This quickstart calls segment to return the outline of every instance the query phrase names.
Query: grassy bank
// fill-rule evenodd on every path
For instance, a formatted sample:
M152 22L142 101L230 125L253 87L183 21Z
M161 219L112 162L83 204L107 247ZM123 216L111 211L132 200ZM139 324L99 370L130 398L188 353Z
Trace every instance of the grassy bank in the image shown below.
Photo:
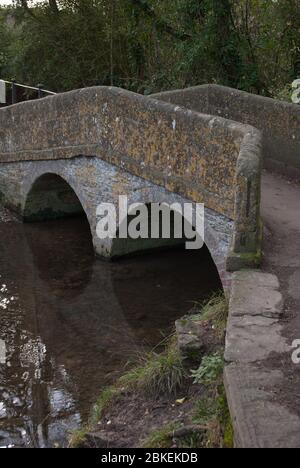
M223 383L223 361L224 339L227 314L227 305L223 296L217 295L204 304L196 304L192 312L182 320L187 327L191 324L202 332L201 352L192 354L192 358L187 358L179 344L179 338L176 333L165 342L163 351L158 354L154 351L143 356L136 365L116 381L114 385L102 391L93 409L89 424L83 429L72 434L70 447L108 447L185 448L232 447L232 428Z

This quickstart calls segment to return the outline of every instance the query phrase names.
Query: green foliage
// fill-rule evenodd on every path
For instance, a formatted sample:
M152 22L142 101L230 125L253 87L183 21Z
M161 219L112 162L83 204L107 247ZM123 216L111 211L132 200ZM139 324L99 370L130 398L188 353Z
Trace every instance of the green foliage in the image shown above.
M192 370L191 374L194 379L194 383L197 384L211 385L216 383L219 379L223 372L224 364L224 360L222 354L218 352L212 355L204 357L201 364L197 370Z
M293 89L292 91L291 83L289 84L288 84L283 88L279 89L279 90L274 92L274 97L276 97L276 99L284 101L291 101L292 93Z
M10 51L10 45L13 40L13 34L12 30L8 26L6 19L7 17L5 11L0 8L0 77L5 77L7 70L8 64L12 61L12 57Z
M20 81L31 84L43 83L47 88L60 91L99 84L120 86L138 92L148 94L158 91L212 82L223 84L258 93L287 99L286 86L300 76L300 0L163 0L46 0L28 8L24 7L24 2L17 1L9 8L0 8L0 73L3 78L15 77Z
M202 444L207 447L229 448L233 448L233 430L225 392L224 384L215 384L214 388L211 388L209 396L203 399L197 401L194 411L193 422L202 427L206 427L205 441L202 439Z
M226 394L223 382L223 377L224 361L221 353L217 352L204 358L198 370L192 372L194 379L194 384L200 384L206 387L205 397L197 401L194 411L193 422L196 424L206 428L205 438L202 442L203 446L210 448L233 448L233 431L231 419L227 402Z

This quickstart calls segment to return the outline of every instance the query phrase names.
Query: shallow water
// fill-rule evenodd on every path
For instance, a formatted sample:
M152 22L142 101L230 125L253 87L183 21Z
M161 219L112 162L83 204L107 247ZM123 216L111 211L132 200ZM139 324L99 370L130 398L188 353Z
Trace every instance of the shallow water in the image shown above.
M124 259L112 263L95 259L91 241L89 227L85 218L81 218L24 225L15 219L11 214L0 208L0 446L23 446L46 447L65 446L69 431L78 427L87 420L91 408L102 388L110 384L138 353L153 348L172 330L175 320L186 313L192 306L194 301L201 300L220 287L218 276L206 249L199 251L172 250Z

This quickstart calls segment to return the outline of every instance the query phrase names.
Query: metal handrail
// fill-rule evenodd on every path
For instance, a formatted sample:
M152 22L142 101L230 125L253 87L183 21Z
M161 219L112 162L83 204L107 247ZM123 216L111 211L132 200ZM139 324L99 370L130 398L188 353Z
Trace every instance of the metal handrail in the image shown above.
M15 81L8 81L0 79L4 82L4 83L14 85L18 87L26 88L37 91L41 91L41 92L53 95L57 94L57 93L41 88L41 86L36 87L28 86L30 85L25 85L18 83Z
M31 86L22 84L17 82L14 80L10 81L4 80L0 80L1 81L6 84L11 85L12 93L12 104L16 104L18 100L16 91L17 87L31 90L39 92L38 93L38 98L42 98L44 94L54 95L58 94L56 93L42 88L43 85L39 85L36 87Z

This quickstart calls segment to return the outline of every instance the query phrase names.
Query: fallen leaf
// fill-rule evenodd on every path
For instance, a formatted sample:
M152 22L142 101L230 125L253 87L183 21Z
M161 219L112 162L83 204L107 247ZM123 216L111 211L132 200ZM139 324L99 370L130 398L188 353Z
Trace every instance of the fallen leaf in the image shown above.
M184 404L184 403L186 400L186 398L181 398L183 399L178 399L176 400L176 404L180 405Z

